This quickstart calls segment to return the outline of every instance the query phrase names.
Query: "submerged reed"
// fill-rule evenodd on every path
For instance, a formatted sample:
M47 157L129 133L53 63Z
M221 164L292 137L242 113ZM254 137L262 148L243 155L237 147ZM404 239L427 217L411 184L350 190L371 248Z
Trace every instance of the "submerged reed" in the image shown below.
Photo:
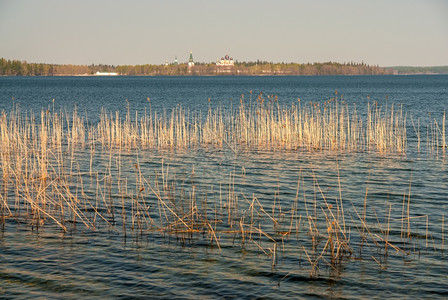
M118 113L109 115L102 111L99 124L95 128L96 140L101 142L104 148L169 148L182 149L201 146L230 147L234 150L238 148L285 149L307 149L313 151L325 150L360 151L377 151L382 154L391 153L405 153L407 145L406 134L406 119L400 106L398 110L393 106L384 110L376 103L372 105L368 104L366 120L363 120L357 113L355 106L352 112L347 104L334 98L325 103L322 108L316 103L302 106L300 102L287 106L282 106L275 100L266 101L260 95L255 104L246 104L242 97L238 109L227 109L223 107L209 108L205 118L200 113L193 113L179 106L172 109L170 115L156 113L139 117L137 113L132 120L129 111L123 120Z
M382 269L382 262L392 249L402 255L410 249L407 245L419 240L412 233L412 221L418 221L410 212L410 185L408 201L403 201L402 218L391 218L391 206L386 207L384 217L387 223L380 223L378 217L367 218L368 206L366 200L362 209L353 203L343 203L341 186L338 180L339 191L335 201L330 201L321 188L314 174L312 197L307 194L301 173L298 181L296 199L285 207L281 205L279 192L269 208L254 195L249 196L235 190L236 174L231 173L228 181L218 193L205 187L198 191L192 174L190 179L181 182L171 175L162 162L161 170L153 175L142 173L138 152L147 149L185 149L201 147L230 148L236 155L240 150L261 149L276 149L349 152L371 151L381 154L405 154L407 149L406 116L400 107L381 108L378 103L368 104L364 118L357 114L357 109L334 97L322 106L316 103L302 104L300 100L289 106L281 106L273 95L265 99L261 93L255 103L245 103L243 96L237 109L209 108L206 115L176 107L169 113L154 113L131 116L129 108L123 118L119 112L112 114L102 111L98 124L91 124L75 110L72 115L48 109L35 116L33 112L23 114L16 105L9 114L2 112L0 119L0 157L2 169L2 186L0 196L1 223L5 227L10 220L26 223L37 229L48 223L55 224L63 231L72 230L81 225L90 230L96 230L105 223L108 229L136 236L149 232L170 233L190 240L196 232L201 234L219 249L226 234L238 239L243 247L254 247L270 258L274 267L279 257L289 246L304 252L310 265L310 276L318 275L321 263L337 270L336 266L344 259L359 258L364 250L372 247L379 250L369 254ZM441 130L435 122L432 143L445 149L445 117ZM399 246L391 238L392 231L395 239L400 232ZM426 215L426 227L429 219Z

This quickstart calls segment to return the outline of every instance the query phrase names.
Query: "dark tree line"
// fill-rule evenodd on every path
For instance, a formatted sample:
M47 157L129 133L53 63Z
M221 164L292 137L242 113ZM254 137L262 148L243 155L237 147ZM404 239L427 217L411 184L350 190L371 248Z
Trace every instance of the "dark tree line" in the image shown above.
M7 60L1 57L0 62L0 75L7 76L53 76L60 75L58 76L69 75L90 75L94 74L98 71L103 72L113 72L116 67L109 65L70 65L72 64L64 65L55 64L33 63L29 63L25 61L13 60Z

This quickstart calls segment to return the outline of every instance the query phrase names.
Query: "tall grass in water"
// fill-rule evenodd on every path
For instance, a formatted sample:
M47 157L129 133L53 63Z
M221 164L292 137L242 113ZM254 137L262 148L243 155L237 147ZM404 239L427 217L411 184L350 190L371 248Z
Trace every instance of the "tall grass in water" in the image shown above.
M405 153L407 148L406 119L401 107L382 108L376 103L368 104L367 115L364 121L357 113L356 106L352 107L335 97L321 106L317 103L301 104L299 98L297 103L286 107L279 104L276 97L270 95L268 101L260 95L255 103L245 104L243 96L237 109L228 109L224 107L209 108L205 116L200 112L191 112L179 106L172 109L170 115L166 112L140 116L136 113L132 119L129 111L123 119L118 112L114 114L101 113L100 121L95 129L95 140L100 141L105 148L169 148L182 149L201 146L230 147L234 150L258 148L265 149L307 149L313 151L376 151L382 154L393 153Z
M316 103L303 104L300 100L289 106L281 106L273 95L266 99L261 93L254 103L245 103L243 96L235 109L209 108L205 115L176 107L169 112L131 115L129 107L126 114L101 112L99 123L91 125L75 111L70 115L52 110L43 110L37 117L33 112L23 113L15 105L9 114L2 112L0 119L0 137L2 176L2 187L0 195L1 222L4 227L11 220L28 223L35 229L48 223L55 224L64 231L80 226L93 230L104 224L112 230L137 235L152 231L175 234L184 238L192 238L195 233L202 233L219 249L225 234L237 237L243 246L250 245L264 253L275 265L280 253L290 246L299 247L309 261L311 274L315 276L321 262L334 268L343 258L352 258L366 245L378 247L386 256L390 248L404 254L405 249L391 242L389 236L391 230L400 224L401 240L412 240L411 227L410 202L403 203L401 219L391 219L390 207L386 210L387 226L366 218L367 203L363 212L352 202L350 208L343 205L341 188L336 202L329 200L315 179L312 198L305 192L303 179L299 179L295 201L283 207L278 200L269 208L254 195L250 196L234 190L236 174L230 174L230 178L218 195L206 190L198 191L193 179L180 184L164 168L157 174L143 174L137 153L143 149L184 149L200 147L230 147L235 154L242 149L283 149L313 151L374 151L383 155L406 152L406 118L401 108L391 107L383 109L376 103L368 104L366 118L361 118L355 108L334 97L321 106ZM130 165L123 162L124 154L132 157L134 163ZM379 256L371 255L382 268ZM290 242L294 236L300 244ZM443 129L433 132L445 132L443 120Z

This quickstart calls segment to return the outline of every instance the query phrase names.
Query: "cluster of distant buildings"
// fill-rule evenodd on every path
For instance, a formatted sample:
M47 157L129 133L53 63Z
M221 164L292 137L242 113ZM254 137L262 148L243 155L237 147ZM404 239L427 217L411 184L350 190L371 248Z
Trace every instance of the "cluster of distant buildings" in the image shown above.
M226 54L226 55L216 60L216 65L219 69L218 68L218 72L231 72L232 68L235 64L233 58ZM99 71L94 74L97 76L116 76L119 74L115 72L101 72ZM189 69L193 68L195 64L193 57L192 51L190 51L189 59L187 63ZM174 65L178 65L179 63L176 55L173 63L169 63L167 59L165 62L165 66Z
M234 59L227 54L223 57L220 58L222 59L217 59L216 62L216 66L221 67L233 67L234 65ZM194 61L192 51L190 51L190 54L188 63L187 63L189 68L195 67L194 66ZM170 64L173 65L179 65L178 60L176 55L173 63ZM166 66L170 65L166 59L165 64Z

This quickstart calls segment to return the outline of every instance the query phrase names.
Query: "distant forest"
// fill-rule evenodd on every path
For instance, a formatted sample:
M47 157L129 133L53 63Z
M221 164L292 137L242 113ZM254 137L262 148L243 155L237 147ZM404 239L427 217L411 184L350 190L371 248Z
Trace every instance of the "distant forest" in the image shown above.
M66 65L35 63L29 63L25 61L11 60L0 58L0 76L60 76L95 75L96 72L115 72L120 75L143 76L190 75L200 75L204 76L223 75L330 75L370 75L393 74L394 70L377 66L373 66L362 63L337 63L333 62L300 64L296 63L276 63L264 61L248 62L236 62L234 67L219 67L212 63L195 63L195 67L189 68L187 64L153 65L148 64L142 65L121 65L117 66L109 65Z
M397 66L393 67L388 67L385 69L391 70L397 74L448 74L448 66L443 66L423 67L403 66Z

